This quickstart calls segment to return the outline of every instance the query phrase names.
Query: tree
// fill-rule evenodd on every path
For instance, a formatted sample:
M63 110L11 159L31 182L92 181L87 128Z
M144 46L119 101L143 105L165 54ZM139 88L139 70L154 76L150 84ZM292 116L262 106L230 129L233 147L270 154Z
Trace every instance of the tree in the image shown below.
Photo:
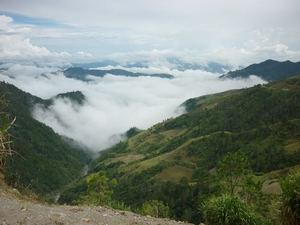
M223 185L225 192L230 193L228 194L232 195L235 193L237 189L240 185L242 178L250 172L246 169L248 165L248 160L244 153L240 150L235 153L231 153L229 152L221 162L220 162L218 170L218 176L221 182L221 185Z
M88 186L87 195L81 196L81 201L78 202L81 203L85 203L95 205L100 205L109 204L111 200L111 197L113 193L113 189L117 184L117 183L116 179L109 180L106 176L104 171L100 171L100 172L93 174L88 177L86 181Z
M262 213L260 214L265 213L268 209L268 205L266 196L263 194L262 189L263 183L261 179L256 178L252 175L248 175L242 178L241 189L238 194L245 200L250 207L256 211Z

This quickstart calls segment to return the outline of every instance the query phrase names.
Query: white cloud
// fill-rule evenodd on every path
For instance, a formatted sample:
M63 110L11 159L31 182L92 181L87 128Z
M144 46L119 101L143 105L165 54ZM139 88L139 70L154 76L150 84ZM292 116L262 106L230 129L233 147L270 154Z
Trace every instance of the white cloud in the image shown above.
M208 56L215 59L224 58L232 64L248 64L270 58L285 60L299 60L300 45L299 41L300 37L299 23L300 17L300 4L298 0L245 0L241 1L233 0L190 0L186 1L178 0L155 0L151 1L131 0L122 1L118 0L88 0L84 2L76 0L52 1L29 0L25 1L11 0L2 0L2 10L9 11L35 17L49 18L61 24L70 24L70 27L33 26L29 35L32 42L40 46L44 46L55 51L65 51L74 53L80 51L88 52L99 57L118 52L124 53L129 52L151 52L155 49L161 51L168 49L178 52L184 52L188 50L200 56ZM283 45L287 46L289 51L264 50L262 55L262 50L258 51L255 45L251 45L251 41L260 46L266 46Z
M94 78L94 81L88 83L76 80L66 78L61 73L51 74L51 70L25 66L14 66L3 74L0 74L0 78L14 84L21 89L43 98L50 98L60 93L79 90L86 96L87 100L83 106L79 106L65 99L58 99L53 106L46 110L42 107L36 106L34 113L34 117L53 128L58 133L72 138L84 144L95 151L99 151L108 147L122 139L120 135L125 132L130 128L134 126L145 129L162 120L178 115L183 112L177 108L183 102L189 98L218 92L232 89L248 87L263 81L256 77L252 77L247 80L227 80L223 81L218 79L218 74L214 74L202 71L188 70L184 72L155 68L141 69L133 68L132 71L151 72L171 72L176 77L173 79L165 79L149 77L124 77L108 75L103 78ZM13 79L8 77L9 74L19 74ZM45 72L46 76L33 76L36 74Z
M50 52L47 48L38 46L33 44L29 38L31 32L33 28L32 26L22 25L17 25L13 23L13 19L11 17L0 15L0 62L9 63L14 63L18 62L23 64L27 64L31 65L38 64L46 66L56 66L70 65L70 61L83 59L84 61L87 57L89 58L93 58L92 54L81 51L74 54L73 55L67 52Z

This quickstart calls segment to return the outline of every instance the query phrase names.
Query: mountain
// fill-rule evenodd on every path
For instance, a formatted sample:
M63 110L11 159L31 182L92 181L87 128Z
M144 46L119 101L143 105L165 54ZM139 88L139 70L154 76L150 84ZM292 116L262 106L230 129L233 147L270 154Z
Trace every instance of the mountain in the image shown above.
M198 63L192 63L184 62L181 60L177 58L168 58L168 62L172 64L172 68L176 69L180 71L191 70L201 70L213 73L219 73L221 74L225 72L226 71L228 71L233 68L229 65L226 65L215 62L209 62L205 65Z
M228 73L221 76L221 78L247 78L251 75L255 75L267 81L275 81L300 74L300 62L296 62L296 63L289 61L280 62L273 60L270 59L263 62L257 64L253 64L243 69L229 72Z
M265 85L259 85L246 89L227 91L227 92L190 99L183 103L188 112L176 118L167 120L155 125L147 130L141 131L130 138L103 152L91 165L90 175L104 170L110 179L116 178L117 182L112 198L129 206L133 209L139 209L145 201L154 200L163 201L170 209L170 216L175 219L189 221L197 224L204 219L198 209L206 198L217 193L217 188L213 177L219 162L229 152L233 153L241 150L248 158L250 167L262 182L272 185L279 184L273 174L286 174L282 172L273 172L277 170L286 170L291 167L300 165L300 75ZM87 192L87 185L84 178L64 192L60 198L59 202L72 204Z
M71 91L73 92L68 92L59 94L54 97L54 99L68 99L74 102L75 102L80 105L84 105L83 104L86 99L85 95L80 91Z
M186 62L178 58L174 57L170 57L163 59L159 62L162 64L168 64L168 67L172 69L176 69L180 71L191 70L203 70L209 72L215 73L219 73L221 74L232 69L232 66L215 62L212 61L205 64L197 62ZM151 65L151 62L146 60L142 60L135 62L123 63L119 63L115 61L109 60L104 60L104 61L88 63L80 64L76 63L72 64L74 68L75 67L80 67L84 69L88 69L100 67L112 66L116 66L120 65L126 68L149 68L149 65Z
M84 81L90 81L90 79L86 76L90 75L98 77L103 77L108 74L110 74L118 76L137 77L142 76L153 77L166 78L170 79L173 78L173 75L167 74L153 74L137 73L124 70L120 69L103 70L99 70L85 69L78 67L71 67L73 68L69 68L63 72L66 77L72 78Z
M76 63L72 64L74 68L75 67L80 67L84 69L94 68L110 66L115 66L120 65L116 62L111 60L106 60L99 62L83 63Z
M5 173L7 182L22 189L28 188L40 194L46 195L50 192L58 189L69 183L81 175L83 168L90 158L79 147L75 147L74 144L69 144L70 140L63 138L57 134L49 127L32 118L31 112L34 105L37 104L48 105L52 103L48 100L44 100L22 91L12 85L0 81L0 95L5 95L8 105L5 111L10 114L11 118L16 117L15 125L11 129L13 148L16 153L13 156L7 166Z

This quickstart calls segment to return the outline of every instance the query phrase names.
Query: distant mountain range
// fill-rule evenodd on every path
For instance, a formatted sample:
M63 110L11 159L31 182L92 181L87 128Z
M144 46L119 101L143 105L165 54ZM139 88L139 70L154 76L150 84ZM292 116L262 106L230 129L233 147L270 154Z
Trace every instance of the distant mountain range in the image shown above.
M108 74L110 74L118 76L137 77L143 76L152 77L166 78L170 79L175 77L174 76L169 74L150 74L131 72L126 70L120 69L101 70L89 69L84 69L80 67L74 67L70 68L66 69L68 70L63 71L64 75L69 78L72 78L84 81L88 81L92 80L88 78L88 75L90 75L98 77L103 77Z
M209 62L206 64L193 62L193 63L190 62L186 62L180 59L174 57L170 57L165 60L168 65L169 69L176 69L180 71L191 70L201 70L214 73L219 73L221 74L232 69L232 66L215 62ZM124 67L125 68L149 68L149 62L145 61L140 61L138 62L121 64L115 61L109 60L104 60L104 61L88 63L80 63L82 64L77 63L73 64L73 67L80 67L84 69L96 68L101 67L112 66L116 66L120 65Z
M255 75L269 82L278 80L286 78L292 76L299 75L300 73L300 62L293 63L295 62L287 61L281 62L270 59L263 62L257 64L253 64L243 69L229 72L228 73L221 76L220 78L247 78L251 75Z
M232 69L232 66L215 62L208 62L207 64L195 63L185 62L177 58L169 58L168 61L171 64L173 69L176 69L180 71L191 70L200 70L213 73L219 73L221 74Z

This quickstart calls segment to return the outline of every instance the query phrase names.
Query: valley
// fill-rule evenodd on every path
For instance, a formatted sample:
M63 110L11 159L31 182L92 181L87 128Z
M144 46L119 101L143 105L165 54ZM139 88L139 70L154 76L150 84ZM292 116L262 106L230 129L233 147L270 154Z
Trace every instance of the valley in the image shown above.
M240 1L202 0L151 0L114 0L50 0L1 0L0 17L0 225L208 225L300 225L300 2L296 0L246 0Z
M278 219L273 210L282 192L282 180L299 169L300 155L299 141L300 135L300 76L289 76L288 78L270 83L255 85L254 87L232 90L188 99L179 106L187 111L178 117L166 119L145 130L133 127L123 134L126 139L100 153L98 157L83 145L69 138L60 136L49 127L32 118L32 109L37 105L45 110L50 109L57 100L70 104L77 110L84 106L88 100L81 91L74 91L58 94L49 99L42 99L20 90L8 83L1 82L1 93L7 100L7 107L4 112L17 119L10 131L13 136L13 147L17 154L10 158L5 171L5 179L7 183L25 195L29 193L36 193L34 199L72 206L40 206L30 202L26 203L30 209L19 217L4 216L10 221L23 220L33 221L38 207L42 216L50 218L49 223L70 223L81 220L83 225L88 222L92 224L98 221L129 224L152 224L161 223L174 224L168 220L160 220L138 216L128 212L129 210L144 216L166 217L179 221L186 221L196 224L206 221L207 216L205 206L210 200L227 192L224 177L220 175L224 161L228 157L243 157L248 161L244 168L237 170L249 172L239 175L241 180L249 183L236 183L240 190L254 188L251 193L257 197L249 203L258 220L265 224L275 224ZM9 210L16 212L20 204L16 195L7 198L5 193L0 201L7 202L8 198L14 199L11 208L2 208L0 212L5 213ZM96 215L101 209L105 215L109 214L115 219ZM125 210L128 217L120 216L120 212L114 210ZM82 205L96 206L100 208L92 209ZM75 207L79 214L73 215ZM54 218L49 212L56 212ZM244 194L237 192L242 199ZM89 163L89 170L85 169Z

